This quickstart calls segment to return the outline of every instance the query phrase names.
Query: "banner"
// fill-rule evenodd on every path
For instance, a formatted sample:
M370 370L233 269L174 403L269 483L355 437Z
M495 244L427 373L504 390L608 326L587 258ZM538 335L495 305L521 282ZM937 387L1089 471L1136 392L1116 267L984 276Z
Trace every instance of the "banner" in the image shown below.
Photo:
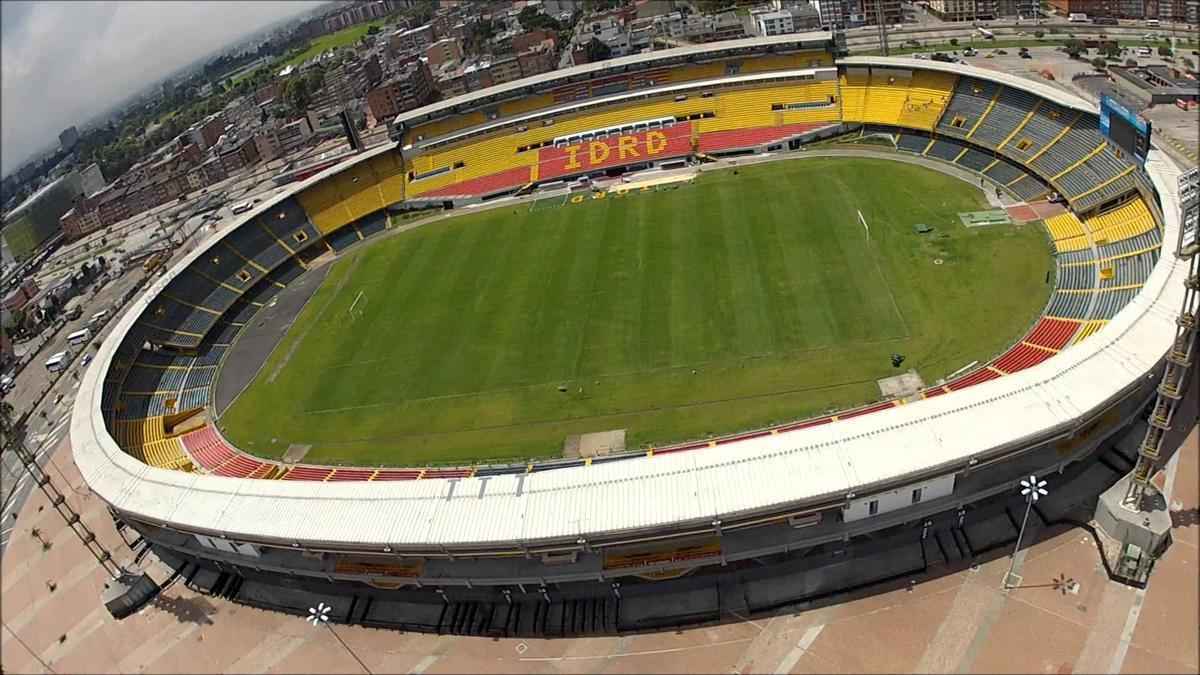
M539 150L539 180L546 180L613 167L686 155L691 152L691 123L680 123L664 129L625 135L614 135L607 138L584 142L559 148L547 147Z

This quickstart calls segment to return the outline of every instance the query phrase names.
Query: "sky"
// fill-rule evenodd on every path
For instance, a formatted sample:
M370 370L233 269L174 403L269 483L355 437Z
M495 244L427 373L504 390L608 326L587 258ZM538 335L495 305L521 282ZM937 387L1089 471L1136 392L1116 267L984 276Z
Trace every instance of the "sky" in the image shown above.
M57 142L58 133L71 125L78 125L117 102L186 65L272 23L314 9L310 1L265 1L226 2L217 0L149 2L140 0L129 2L30 2L6 0L0 2L0 173L6 175L34 153Z

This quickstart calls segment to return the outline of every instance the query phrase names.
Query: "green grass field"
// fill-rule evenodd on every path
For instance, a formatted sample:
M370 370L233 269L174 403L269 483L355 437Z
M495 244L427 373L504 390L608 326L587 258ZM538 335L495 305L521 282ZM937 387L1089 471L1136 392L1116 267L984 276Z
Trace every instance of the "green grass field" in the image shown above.
M379 20L353 26L318 38L310 42L305 50L277 63L272 67L276 69L285 67L289 65L297 65L330 49L355 44L365 35L370 27L382 27L386 22Z
M876 379L895 374L888 356L899 351L928 383L1004 349L1028 328L1049 297L1045 277L1053 262L1040 224L963 228L956 214L988 208L978 188L934 171L886 159L816 158L706 173L689 186L561 205L548 201L464 215L387 238L341 258L258 375L220 421L226 433L242 449L278 458L291 443L312 445L305 461L367 465L404 465L559 455L569 434L625 428L629 448L726 433L878 399ZM916 235L915 223L934 225L934 234ZM860 210L870 226L869 241L855 211Z

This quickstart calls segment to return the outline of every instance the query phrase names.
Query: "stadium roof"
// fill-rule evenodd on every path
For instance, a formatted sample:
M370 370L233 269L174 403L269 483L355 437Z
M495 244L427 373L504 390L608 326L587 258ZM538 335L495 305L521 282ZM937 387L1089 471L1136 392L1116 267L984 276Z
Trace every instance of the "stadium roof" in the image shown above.
M756 37L694 45L620 57L553 71L497 85L426 105L400 114L394 119L397 125L423 121L477 100L501 97L505 94L516 94L528 88L542 87L555 82L620 70L632 66L707 55L724 51L792 45L825 43L832 40L832 33L817 31L766 37Z
M41 188L3 216L3 222L6 223L20 216L26 210L36 203L65 180L70 177L70 172L52 181Z
M460 129L410 145L416 145L420 148L446 143L495 128L500 128L531 120L567 113L579 108L616 104L627 99L637 99L642 97L667 95L673 92L724 86L734 84L781 80L803 77L813 77L823 70L830 80L836 79L836 69L830 65L826 67L768 71L746 75L729 76L704 80L696 80L635 90L569 102L485 122L481 124ZM407 144L403 149L408 150Z
M983 462L1070 432L1149 377L1175 338L1175 314L1182 301L1188 268L1166 247L1137 297L1089 339L1033 367L962 390L830 424L677 453L525 474L394 482L318 483L242 479L158 469L125 454L107 431L100 410L104 379L123 337L160 291L216 241L254 216L319 179L314 177L278 194L195 248L137 299L119 321L82 379L71 421L71 437L76 463L92 491L121 512L149 522L246 541L423 550L446 548L465 551L488 547L573 541L580 537L614 536L688 527L710 529L714 520L758 517L848 497L851 491L860 496L956 471L971 461ZM1174 241L1180 229L1175 183L1181 169L1155 149L1145 165L1160 193L1164 216L1164 242ZM984 78L996 75L976 69L959 69ZM1067 102L1069 97L1054 92L1053 99ZM346 165L322 172L326 177ZM872 60L891 66L896 60Z
M909 57L880 57L858 56L839 59L837 64L847 66L870 66L909 69L915 68L940 71L990 80L1015 88L1025 90L1070 108L1093 113L1098 112L1098 105L1090 102L1072 92L1032 79L957 63L949 63L931 60L920 60Z

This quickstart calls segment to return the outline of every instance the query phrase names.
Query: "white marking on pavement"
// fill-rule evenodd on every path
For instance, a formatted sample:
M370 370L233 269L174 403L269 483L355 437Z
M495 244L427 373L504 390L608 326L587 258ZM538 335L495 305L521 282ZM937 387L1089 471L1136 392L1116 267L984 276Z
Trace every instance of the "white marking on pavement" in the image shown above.
M1126 622L1122 631L1121 638L1108 669L1108 673L1120 673L1131 642L1145 597L1145 589L1138 589L1132 606L1127 617Z
M421 660L410 672L409 670L410 675L421 675L440 658L438 655L428 655Z
M1134 601L1127 617L1120 641L1109 667L1108 672L1113 673L1121 672L1140 614L1145 598L1146 590L1143 588L1136 591ZM1169 496L1173 488L1180 453L1177 451L1167 463L1163 494Z
M801 637L796 646L787 654L774 671L775 675L784 675L789 673L803 655L804 655L819 636L826 624L819 624L809 628Z

